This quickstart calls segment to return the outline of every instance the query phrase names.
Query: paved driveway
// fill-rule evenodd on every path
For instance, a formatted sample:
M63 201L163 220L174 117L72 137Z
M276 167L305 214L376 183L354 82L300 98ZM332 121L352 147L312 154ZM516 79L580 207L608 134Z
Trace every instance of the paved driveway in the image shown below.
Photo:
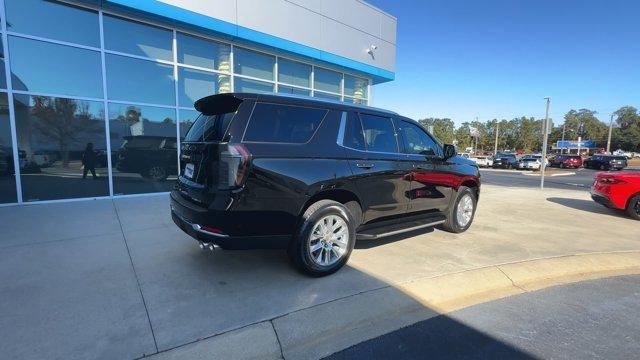
M0 334L0 353L9 358L135 358L167 350L233 330L247 328L265 336L253 336L242 349L249 351L264 339L264 346L274 347L273 357L307 357L287 348L288 340L304 334L304 326L321 327L335 319L313 317L315 306L343 306L343 300L360 296L362 303L348 310L366 317L379 303L368 303L365 295L377 289L387 291L398 307L414 300L393 286L419 279L497 264L548 257L597 252L640 250L640 238L636 237L638 223L593 204L584 191L537 190L484 186L475 225L466 234L454 235L437 230L357 245L349 265L334 276L313 280L293 270L283 251L201 252L194 241L179 231L169 219L167 196L157 196L0 208L3 230L0 242ZM353 326L367 327L367 321Z

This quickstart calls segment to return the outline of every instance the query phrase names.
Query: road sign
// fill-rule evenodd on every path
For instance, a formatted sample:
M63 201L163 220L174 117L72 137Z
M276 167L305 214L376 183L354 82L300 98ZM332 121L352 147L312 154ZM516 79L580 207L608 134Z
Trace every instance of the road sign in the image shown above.
M586 148L593 149L591 148L596 148L595 140L582 140L578 141L574 140L558 140L557 143L556 147L558 148L573 149Z

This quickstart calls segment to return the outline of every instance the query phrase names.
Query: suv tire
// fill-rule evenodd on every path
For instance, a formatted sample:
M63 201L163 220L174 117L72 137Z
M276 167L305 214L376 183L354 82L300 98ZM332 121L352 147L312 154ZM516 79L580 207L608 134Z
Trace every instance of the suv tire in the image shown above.
M640 194L638 194L630 199L628 202L626 210L627 214L632 218L638 220L640 220Z
M440 226L443 230L454 233L461 233L467 230L471 225L473 221L477 204L477 198L475 193L470 187L460 186L457 192L455 200L449 208L446 215L446 221ZM466 219L462 218L465 216L470 216Z
M330 200L321 200L308 207L302 216L299 230L292 241L288 250L289 257L298 268L310 276L317 277L325 276L333 273L340 269L347 262L354 247L356 235L355 228L355 222L351 213L343 204Z

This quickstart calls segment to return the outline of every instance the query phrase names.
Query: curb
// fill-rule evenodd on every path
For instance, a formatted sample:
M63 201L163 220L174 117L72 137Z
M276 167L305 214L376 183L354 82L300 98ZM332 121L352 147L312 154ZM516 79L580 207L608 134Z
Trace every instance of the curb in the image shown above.
M273 320L274 328L279 338L284 358L311 359L324 357L353 345L430 318L481 303L557 285L586 280L621 275L640 274L640 251L597 253L537 259L496 265L407 282L374 290L294 312Z

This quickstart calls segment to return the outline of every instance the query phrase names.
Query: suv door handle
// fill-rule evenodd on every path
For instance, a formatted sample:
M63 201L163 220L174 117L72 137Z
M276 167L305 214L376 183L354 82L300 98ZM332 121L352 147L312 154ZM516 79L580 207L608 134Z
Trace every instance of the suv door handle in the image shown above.
M358 168L369 169L374 167L374 164L372 163L357 163L356 165Z

